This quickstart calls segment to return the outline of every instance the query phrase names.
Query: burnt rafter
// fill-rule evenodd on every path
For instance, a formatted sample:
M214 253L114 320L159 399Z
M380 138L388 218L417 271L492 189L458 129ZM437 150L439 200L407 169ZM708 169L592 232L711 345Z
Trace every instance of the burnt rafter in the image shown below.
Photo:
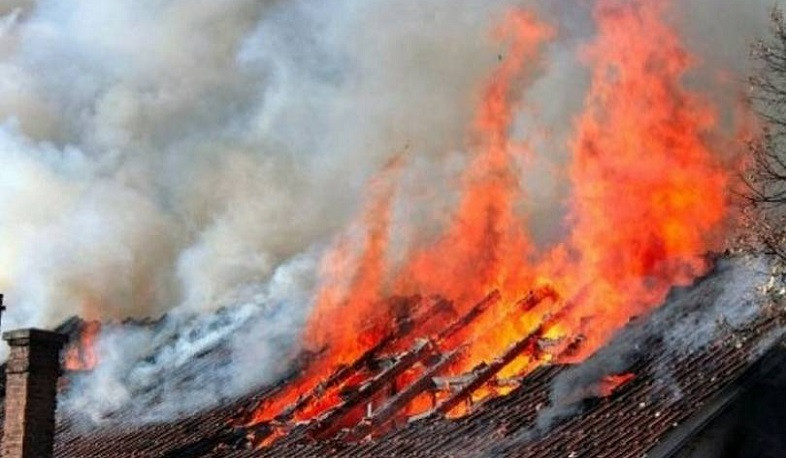
M327 391L340 386L365 367L372 365L377 354L398 340L403 338L412 331L412 327L400 320L395 332L389 333L355 360L352 364L340 367L333 372L329 377L298 398L295 402L279 413L271 420L243 427L256 441L266 440L283 430L291 429L287 423L293 419L296 413L305 409L309 406Z
M329 410L306 427L304 432L315 438L330 436L337 428L338 423L353 410L367 401L374 395L394 381L397 376L434 353L435 347L431 341L425 340L418 340L412 348L398 357L395 363L358 387L356 391L342 403Z
M352 393L345 402L328 412L306 429L312 437L329 436L334 429L333 425L339 421L355 407L366 401L378 391L394 381L395 377L427 357L436 353L436 344L445 341L473 322L490 308L501 300L501 294L496 289L475 305L471 310L435 336L434 341L423 341L418 343L414 349L392 359L392 364ZM433 384L432 377L455 360L462 354L461 349L457 349L439 357L416 382L406 388L383 405L369 421L372 427L383 423L424 390Z
M405 312L397 318L395 330L387 335L356 359L352 364L338 368L330 377L316 386L270 420L241 428L256 442L266 441L285 430L297 435L305 432L311 435L327 435L324 431L332 431L329 425L340 420L354 408L375 394L399 374L421 360L419 359L410 364L405 364L413 354L412 350L406 352L381 355L382 351L393 347L415 331L414 323L424 323L436 316L447 311L454 313L451 302L443 298L431 298L429 307L414 307L418 312L413 316ZM297 413L306 409L327 392L341 387L356 374L360 373L365 368L376 374L361 384L346 387L342 395L345 401L322 414L322 416L306 424L295 425L291 424ZM456 320L427 342L428 354L423 355L422 360L430 355L440 359L436 349L438 344L448 339L473 322L492 306L501 300L501 294L495 290L479 302L467 313ZM409 300L422 304L425 300L417 295ZM397 305L401 306L401 298L397 298ZM456 358L459 354L451 354L451 359ZM380 364L380 358L384 359L384 364ZM406 307L412 309L411 304Z
M372 432L374 429L383 425L389 420L400 410L425 391L434 388L434 383L433 378L439 373L455 361L461 354L464 349L463 347L447 353L440 356L438 360L428 368L419 378L397 394L388 400L370 416L366 418L355 428L354 435L360 437L364 436Z
M411 334L414 327L414 322L424 322L435 315L452 308L451 303L445 299L437 298L416 319L409 316L398 319L395 331L389 333L376 344L365 352L350 365L341 367L335 371L328 379L320 383L306 394L302 396L292 405L275 417L276 422L285 422L291 420L295 414L309 406L323 393L342 384L365 367L373 365L380 352ZM422 299L419 297L411 298L409 302L421 303Z
M455 361L463 354L465 347L462 347L440 356L436 362L426 369L425 373L415 381L385 403L357 426L354 432L356 436L366 435L389 420L400 410L424 391L435 387L433 378ZM478 303L466 314L443 331L436 337L436 341L441 342L448 339L473 322L490 308L502 300L499 292L495 290ZM559 296L551 287L544 287L530 293L516 304L516 308L519 312L528 311L547 298L556 300Z
M281 422L291 420L295 413L303 409L312 403L319 395L332 388L341 384L370 363L376 354L390 344L395 338L395 334L389 334L368 350L350 365L339 368L326 380L315 387L280 414L275 417L275 420Z
M546 299L557 301L560 297L557 291L549 285L545 285L531 291L523 298L517 302L516 307L520 312L529 312Z
M420 362L427 368L418 379L385 401L383 405L358 424L352 434L356 436L363 436L382 426L424 391L437 388L433 379L463 355L466 343L455 350L445 353L439 349L502 300L500 291L494 290L477 303L467 312L431 338L418 340L414 348L404 352L395 352L396 345L418 329L415 323L423 323L446 310L453 310L450 302L442 298L430 298L428 307L423 307L425 301L422 297L396 298L396 322L395 329L366 351L351 364L337 369L331 375L270 420L244 428L257 443L283 434L316 438L330 437L346 424L343 420L364 403L371 401L384 389L394 384L396 377ZM472 373L464 375L464 380L452 397L442 404L437 409L459 402L492 377L526 348L514 347L489 365L478 366ZM327 393L339 389L343 401L309 421L294 424L297 413L307 409ZM558 300L556 291L547 286L534 290L517 302L505 316L514 313L526 313L546 299ZM364 370L373 374L360 384L348 381ZM382 354L386 350L394 350L388 354Z
M525 352L530 353L535 360L541 356L542 350L540 346L544 335L572 309L572 304L566 304L560 311L543 321L532 333L509 347L505 353L488 364L484 363L476 367L474 371L474 378L454 394L432 410L431 414L446 414L485 384L505 367Z
M435 408L432 413L446 414L487 382L500 371L525 351L533 349L537 343L538 337L532 335L512 345L501 357L500 357L488 364L484 363L476 367L474 371L474 378L462 388Z
M437 335L435 341L441 342L451 337L463 328L470 324L479 317L487 310L501 300L501 293L497 290L490 293L482 300L475 305L469 312L446 328Z
M368 434L388 421L400 410L426 390L435 388L434 377L460 357L466 347L462 346L448 353L441 355L437 361L429 367L419 378L397 394L388 400L355 428L354 435L361 437ZM468 325L501 299L499 292L495 290L475 306L470 312L440 334L438 339L443 340L449 338L463 327ZM517 303L515 309L519 311L529 311L547 298L555 300L558 298L556 291L549 287L544 287L531 292ZM471 384L474 380L471 373L467 381L467 385Z
M395 377L415 364L422 361L427 355L437 353L436 345L449 339L476 320L492 307L501 301L501 294L496 289L475 305L470 311L446 328L435 337L433 342L427 341L421 348L429 350L420 356L413 357L421 351L414 349L393 359L392 365L352 392L343 403L327 412L305 429L313 437L327 437L336 430L336 424L357 406L368 400L381 389L394 381ZM409 402L434 383L432 378L460 356L462 353L461 348L438 357L436 362L430 365L425 374L387 402L360 426L356 434L361 434L387 421ZM529 311L546 298L556 299L556 293L552 288L544 287L532 292L516 304L518 310ZM503 367L516 358L506 354L500 360L504 360ZM499 371L501 367L482 381L484 382ZM516 353L517 357L524 349L521 349Z
M395 332L390 333L365 352L350 365L339 368L326 380L315 387L307 394L299 398L297 402L275 417L276 422L283 422L291 420L295 413L305 408L309 405L324 392L343 383L353 375L364 368L373 365L378 358L381 351L408 336L413 331L413 327L407 324L412 318L400 320ZM437 342L447 339L463 328L470 324L490 307L501 299L499 292L495 290L478 303L466 314L455 321L436 336ZM421 315L422 320L416 321L424 321L443 311L452 308L450 301L438 297ZM397 356L393 355L390 359L395 363Z

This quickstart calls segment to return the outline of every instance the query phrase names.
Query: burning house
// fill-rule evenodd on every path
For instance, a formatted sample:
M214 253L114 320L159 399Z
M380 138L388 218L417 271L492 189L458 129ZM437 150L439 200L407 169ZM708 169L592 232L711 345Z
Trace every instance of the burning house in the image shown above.
M2 440L3 457L521 456L526 457L625 457L782 456L786 449L781 396L786 374L783 272L767 256L727 249L742 218L732 199L758 126L753 107L738 102L738 59L691 35L700 28L677 12L706 21L706 2L597 0L579 5L562 0L528 6L506 1L464 9L428 2L376 9L347 0L333 14L310 2L170 0L138 7L116 0L116 10L85 2L70 9L58 3L14 0L14 8L0 10L0 75L25 91L6 105L0 83L0 115L20 120L0 127L0 158L8 159L9 180L0 179L0 283L18 304L7 314L12 327L45 322L57 332L23 329L4 334L8 342ZM459 26L441 24L436 17L453 17ZM742 33L721 39L747 43Z

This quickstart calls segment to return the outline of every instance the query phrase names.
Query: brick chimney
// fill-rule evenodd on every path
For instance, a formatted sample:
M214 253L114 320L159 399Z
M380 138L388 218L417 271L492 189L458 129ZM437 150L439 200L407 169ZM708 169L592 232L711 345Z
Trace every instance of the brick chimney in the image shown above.
M52 458L55 426L55 418L57 383L60 372L59 353L67 339L65 335L37 329L21 329L3 333L3 339L9 343L10 351L6 371L6 386L4 432L2 444L2 458Z

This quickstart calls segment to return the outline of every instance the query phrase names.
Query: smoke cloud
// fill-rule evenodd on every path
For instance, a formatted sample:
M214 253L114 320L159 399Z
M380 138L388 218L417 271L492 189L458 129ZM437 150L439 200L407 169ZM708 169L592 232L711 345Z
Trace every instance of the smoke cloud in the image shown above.
M98 418L154 387L172 394L162 396L168 413L210 404L218 397L280 375L310 306L320 252L355 213L365 181L391 156L408 149L412 162L411 182L450 176L459 170L444 163L460 163L477 83L496 64L498 52L488 30L507 5L476 1L342 2L330 6L314 1L80 1L39 0L2 4L0 27L0 285L10 303L7 326L55 326L70 315L104 319L168 315L158 326L109 325L99 340L100 369L74 385L67 405ZM232 356L230 366L210 365L186 387L172 374L188 366L189 358L220 342Z
M465 1L464 8L439 2L346 2L328 8L316 2L234 1L86 1L75 4L44 0L4 6L0 30L0 148L3 163L0 190L0 287L8 293L10 325L54 325L72 313L94 318L156 315L177 306L196 311L210 310L237 289L269 280L277 266L327 241L353 214L363 182L385 160L409 145L424 169L460 148L476 82L497 59L486 38L488 25L501 8Z
M427 238L444 223L456 198L455 184L465 160L466 135L480 84L505 53L489 32L509 6L532 6L559 29L543 74L525 96L531 106L519 114L512 136L529 141L538 153L524 182L532 201L526 204L539 243L548 244L562 232L567 182L557 168L568 158L568 141L589 80L578 54L593 32L592 1L379 0L277 0L7 0L0 5L0 290L8 294L8 327L53 326L72 315L103 319L168 315L156 327L112 324L100 336L100 368L76 382L66 405L97 419L154 390L164 402L149 416L159 418L207 405L284 374L297 346L299 332L311 307L320 255L358 210L365 182L392 156L403 152L408 165L394 218L402 238ZM694 79L730 107L739 92L737 77L746 71L748 43L765 30L769 1L686 0L674 21L703 62ZM196 356L219 346L232 357L188 369Z

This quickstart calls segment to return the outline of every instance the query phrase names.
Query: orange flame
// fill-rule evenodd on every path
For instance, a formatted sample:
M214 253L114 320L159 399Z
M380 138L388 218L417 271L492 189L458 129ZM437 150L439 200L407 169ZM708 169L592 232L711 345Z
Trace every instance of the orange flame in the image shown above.
M442 238L433 246L412 254L411 260L397 277L398 288L404 292L441 294L456 301L459 306L465 308L498 286L509 286L500 290L512 294L518 285L530 284L532 271L525 261L532 248L522 217L514 213L514 205L524 196L519 186L508 136L514 116L511 98L516 97L517 82L531 82L536 73L543 43L554 33L551 28L539 22L528 12L518 11L509 14L495 33L497 39L509 41L509 49L502 62L486 83L472 129L477 151L467 167L462 180L463 190L462 197L452 223Z
M333 363L349 363L379 339L390 321L387 310L376 305L382 296L382 290L385 272L385 265L393 198L397 174L403 166L403 159L399 154L386 164L380 174L371 180L367 205L362 220L365 231L362 241L362 250L357 259L352 260L351 248L344 240L327 258L323 266L325 276L331 279L317 296L315 310L309 320L306 335L310 346L317 348L327 345ZM349 286L343 283L350 278Z
M627 321L661 303L671 286L687 283L708 269L704 254L720 245L728 220L727 189L733 171L718 160L717 148L732 144L716 125L716 108L700 94L684 86L683 79L696 63L664 20L670 2L599 0L596 5L597 38L582 53L591 70L591 84L572 144L573 158L568 170L572 186L569 217L570 234L560 242L539 252L530 241L526 217L514 210L524 197L509 132L526 83L532 83L543 60L542 49L555 32L526 11L510 12L494 35L508 44L507 54L485 85L472 129L473 153L461 181L461 198L453 219L435 244L411 249L404 265L392 270L386 262L391 220L394 172L404 166L397 160L372 180L362 222L365 228L360 255L353 254L350 243L342 243L326 257L327 278L305 332L306 345L326 351L304 374L256 412L251 423L269 420L343 364L348 364L390 332L394 313L383 299L390 295L438 295L450 299L460 315L494 289L502 298L456 339L440 343L443 351L465 346L460 361L450 366L447 375L459 375L492 360L529 335L535 340L497 375L502 378L525 374L550 361L581 361L600 347ZM507 393L508 389L486 385L476 390L469 400ZM404 409L408 415L429 408L432 400L421 396ZM633 377L628 374L603 381L609 393ZM331 406L331 401L314 404L306 417L313 418ZM450 415L468 410L459 403Z
M95 348L97 339L101 330L101 324L97 321L89 321L84 323L80 333L78 341L71 343L66 350L64 358L64 368L68 371L91 371L98 365L98 356Z
M569 296L588 285L582 302L565 324L568 329L581 331L588 339L579 359L603 344L610 334L630 319L661 302L672 285L687 283L708 269L703 256L709 249L716 247L724 232L723 220L727 215L727 184L730 176L713 154L712 138L718 139L715 109L706 99L684 87L682 80L693 60L681 44L675 32L662 22L668 2L633 1L625 2L606 0L598 3L596 14L600 37L585 52L593 68L592 81L584 115L579 119L570 174L573 183L572 212L573 232L560 261L549 267ZM583 325L578 321L587 318Z
M514 212L515 204L525 197L519 185L509 134L514 117L514 101L520 94L519 85L533 82L540 64L543 45L554 33L552 28L538 21L531 12L515 11L509 14L495 32L495 39L509 42L509 48L500 65L486 83L472 129L477 151L469 163L462 180L462 197L453 220L441 240L432 246L413 253L410 261L397 276L397 285L402 293L418 293L441 294L454 300L461 314L491 290L498 289L502 294L503 300L497 310L472 328L473 347L459 365L453 367L455 371L462 372L482 361L492 359L509 344L532 330L533 321L520 316L502 320L518 298L534 286L534 270L528 259L533 250L526 228L525 217ZM490 337L487 332L492 325L497 337Z

